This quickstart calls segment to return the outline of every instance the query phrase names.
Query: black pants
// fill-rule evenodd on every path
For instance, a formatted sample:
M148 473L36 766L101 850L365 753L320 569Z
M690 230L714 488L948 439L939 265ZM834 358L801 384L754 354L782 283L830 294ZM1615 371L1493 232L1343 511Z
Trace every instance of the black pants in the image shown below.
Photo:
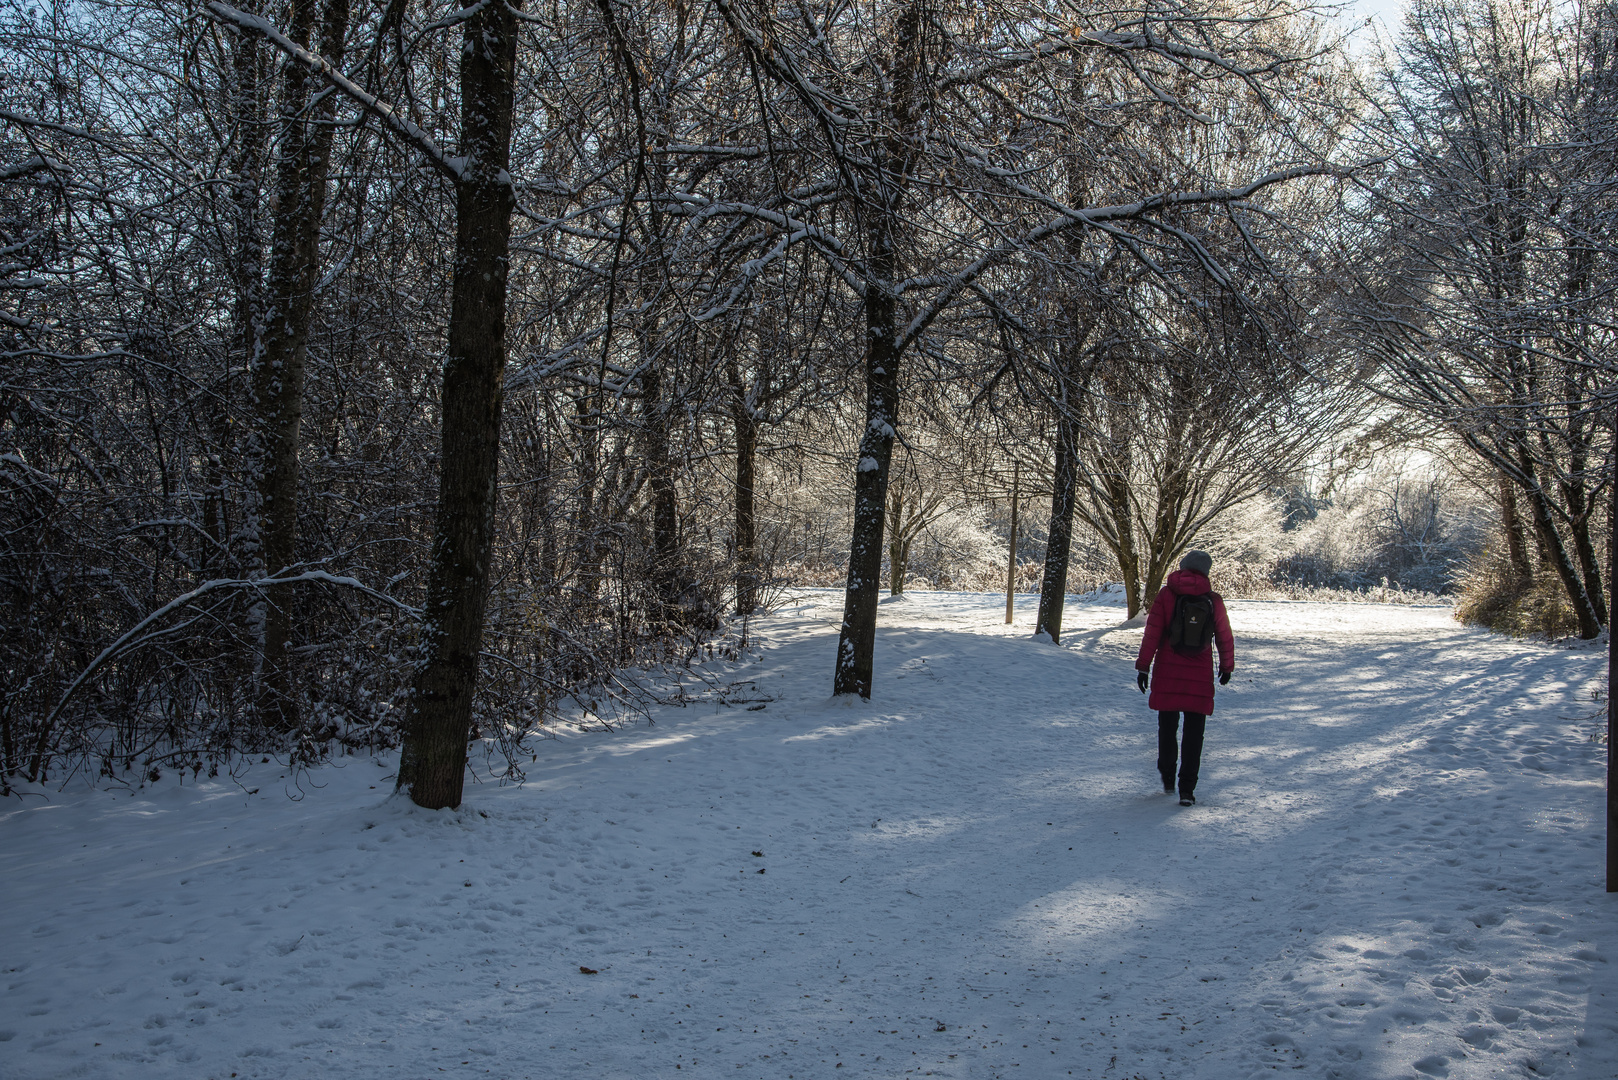
M1174 783L1177 755L1179 759L1178 791L1183 796L1194 792L1198 779L1206 719L1205 715L1192 712L1184 713L1184 731L1183 746L1177 748L1177 735L1180 724L1181 713L1160 711L1158 735L1158 768L1166 788Z

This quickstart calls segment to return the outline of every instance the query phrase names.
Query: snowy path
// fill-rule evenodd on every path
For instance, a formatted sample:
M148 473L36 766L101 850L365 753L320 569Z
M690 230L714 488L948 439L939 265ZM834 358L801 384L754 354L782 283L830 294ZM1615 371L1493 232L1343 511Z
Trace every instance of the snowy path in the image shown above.
M524 788L473 787L459 812L425 813L385 798L391 764L350 759L299 802L284 800L274 766L256 766L256 798L224 783L124 794L72 792L0 811L0 1077L759 1077L1244 1077L1276 1070L1307 1077L1618 1076L1618 899L1601 891L1602 750L1588 742L1589 688L1605 677L1604 656L1503 640L1457 626L1444 610L1313 604L1232 603L1240 670L1211 720L1198 806L1184 811L1156 790L1154 728L1129 670L1139 631L1115 631L1117 607L1070 608L1066 647L1043 646L1002 625L996 598L925 593L883 608L876 700L855 706L827 700L837 597L821 594L767 622L760 657L722 678L753 680L766 709L708 704L662 711L653 727L544 742Z

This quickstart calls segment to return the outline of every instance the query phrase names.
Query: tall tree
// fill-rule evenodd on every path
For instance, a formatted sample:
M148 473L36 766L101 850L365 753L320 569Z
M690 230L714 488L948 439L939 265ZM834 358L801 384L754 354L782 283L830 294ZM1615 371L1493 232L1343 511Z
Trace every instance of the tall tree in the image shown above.
M1601 35L1579 5L1563 7L1537 0L1419 0L1410 8L1395 57L1385 58L1366 134L1373 150L1389 160L1364 224L1378 237L1361 279L1365 302L1358 314L1368 347L1384 358L1382 391L1394 400L1438 422L1513 486L1525 505L1538 549L1563 588L1583 637L1594 637L1609 615L1590 528L1606 478L1608 426L1597 417L1611 376L1602 312L1610 309L1610 271L1599 275L1596 253L1610 248L1598 223L1608 220L1606 185L1591 176L1592 150L1610 139L1588 138L1577 120L1600 84L1599 65L1589 63ZM1502 498L1509 535L1516 498Z
M461 129L456 185L456 249L446 356L443 373L440 483L422 632L422 659L410 695L397 783L419 805L436 808L460 805L471 729L472 701L478 678L498 487L499 446L506 356L505 319L511 221L516 199L509 168L515 81L518 18L516 0L494 0L467 10L464 22L460 80Z
M294 563L298 508L298 473L306 361L319 267L319 245L333 137L333 94L300 63L287 63L281 94L272 240L263 312L250 365L252 421L250 458L255 496L249 519L257 546L252 559L259 573L275 576ZM257 606L260 642L258 701L259 722L267 731L286 732L297 729L299 720L288 664L292 593L284 590L264 597ZM294 0L287 35L294 44L307 49L320 21L318 52L328 63L341 66L349 12L348 0Z
M1130 234L1125 222L1201 251L1195 238L1170 220L1180 208L1207 204L1236 205L1270 186L1322 169L1319 159L1267 170L1255 180L1215 190L1118 186L1119 202L1098 207L1063 198L1057 135L1079 125L1065 75L1075 56L1114 64L1165 108L1195 113L1194 99L1225 80L1252 90L1301 66L1285 36L1269 39L1261 28L1292 13L1278 4L1250 21L1155 4L1137 20L1071 12L1055 23L1043 12L1009 3L974 12L950 12L919 0L899 3L868 21L864 9L835 9L822 19L797 7L774 11L768 0L716 0L725 20L754 63L791 96L825 163L816 193L829 189L848 213L840 220L816 213L815 201L784 207L784 216L859 298L866 334L863 356L865 416L853 471L854 503L848 579L833 691L870 697L884 525L893 442L899 429L903 362L945 312L986 298L985 277L1071 228L1097 228L1116 236L1125 248L1142 254L1156 243ZM937 243L933 222L940 218L962 224ZM1168 89L1169 71L1183 92Z

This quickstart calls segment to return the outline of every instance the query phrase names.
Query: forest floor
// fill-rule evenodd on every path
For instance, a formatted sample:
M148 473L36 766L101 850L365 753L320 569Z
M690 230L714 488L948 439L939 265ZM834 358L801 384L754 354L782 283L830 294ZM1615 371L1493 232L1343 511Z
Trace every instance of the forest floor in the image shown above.
M883 605L872 702L828 697L841 594L817 591L753 626L756 646L742 663L715 663L684 679L691 704L655 709L653 724L540 741L524 786L472 785L459 811L426 812L390 795L393 759L348 758L300 778L261 762L236 781L163 782L139 791L48 791L0 809L0 1078L763 1077L1229 1078L1271 1073L1356 1078L1618 1076L1618 895L1602 892L1604 748L1592 743L1591 689L1606 678L1602 651L1514 641L1456 625L1446 608L1233 601L1239 672L1210 719L1198 805L1184 809L1158 789L1154 721L1133 683L1138 634L1106 603L1071 606L1062 647L1029 639L1029 596L1008 628L996 596L920 593Z

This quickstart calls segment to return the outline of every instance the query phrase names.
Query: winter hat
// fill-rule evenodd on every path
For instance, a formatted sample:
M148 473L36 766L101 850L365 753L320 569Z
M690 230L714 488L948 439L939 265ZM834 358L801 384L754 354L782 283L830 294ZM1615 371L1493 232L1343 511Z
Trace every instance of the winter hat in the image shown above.
M1187 552L1180 562L1179 568L1199 574L1204 577L1209 577L1212 561L1211 557L1207 552L1199 550L1192 550Z

